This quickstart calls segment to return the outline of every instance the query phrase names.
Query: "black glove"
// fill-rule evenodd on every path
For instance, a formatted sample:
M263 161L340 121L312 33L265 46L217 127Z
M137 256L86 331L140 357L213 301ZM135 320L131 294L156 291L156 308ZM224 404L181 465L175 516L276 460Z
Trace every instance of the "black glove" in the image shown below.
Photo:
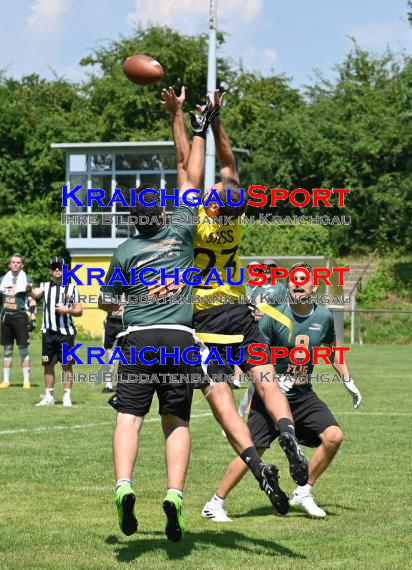
M194 112L190 112L190 116L193 136L199 136L205 139L208 128L211 123L219 114L220 110L219 106L214 106L209 102L206 106L203 111L200 115L196 115Z
M29 331L31 332L35 330L36 326L36 320L30 320L29 325Z

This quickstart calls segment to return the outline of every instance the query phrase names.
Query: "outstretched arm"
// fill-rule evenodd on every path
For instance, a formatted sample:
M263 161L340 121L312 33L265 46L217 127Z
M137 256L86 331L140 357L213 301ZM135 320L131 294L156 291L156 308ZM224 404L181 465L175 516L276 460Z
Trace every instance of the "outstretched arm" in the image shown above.
M182 193L189 189L196 189L200 190L204 172L205 162L205 139L198 137L194 137L193 141L185 179L182 185L181 190Z
M176 154L177 172L177 186L181 189L186 176L190 152L190 143L184 119L183 106L185 99L186 89L183 85L179 98L172 87L162 90L162 97L161 104L167 111L171 113L172 131Z
M219 108L209 104L204 109L200 115L191 114L191 120L193 135L193 139L190 157L188 163L186 178L181 190L183 192L191 188L200 189L204 173L205 159L206 133L211 122L215 119L219 112Z
M239 177L236 168L236 164L230 142L226 133L219 115L218 115L212 123L212 129L215 141L216 149L220 165L220 174L221 178L229 177L233 178L239 182ZM208 96L209 103L213 104L214 107L219 109L222 105L225 95L225 93L220 94L219 88L214 93L212 102ZM197 106L198 110L202 110L202 106Z
M228 137L224 129L220 116L219 116L212 122L212 129L215 141L216 149L220 165L220 172L221 178L230 177L238 181L240 180L236 168L236 164L231 145ZM219 89L214 92L214 98L213 105L220 107L222 104L225 94L220 95Z

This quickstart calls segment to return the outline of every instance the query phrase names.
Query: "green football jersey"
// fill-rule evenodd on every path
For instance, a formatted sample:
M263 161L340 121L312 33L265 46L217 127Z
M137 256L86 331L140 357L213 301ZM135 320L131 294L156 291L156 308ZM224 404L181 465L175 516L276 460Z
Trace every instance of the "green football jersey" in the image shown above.
M312 385L305 377L311 374L314 368L313 357L313 348L335 342L335 331L333 317L329 309L314 304L312 312L306 316L297 315L292 310L289 304L285 303L276 307L284 316L290 319L293 332L290 336L290 328L266 314L259 323L259 327L265 338L267 344L276 347L286 347L289 351L288 357L277 358L276 373L294 376L298 376L294 385L287 393L287 397L297 395L308 390L312 390ZM310 354L310 360L304 364L294 364L290 358L290 351L296 347L306 348ZM295 359L300 360L299 352L295 352ZM302 361L306 357L302 352Z
M7 290L0 294L1 304L1 312L13 313L16 312L26 312L28 309L28 294L24 291L16 293L16 289L17 277L12 277L12 286L7 288ZM27 275L27 283L33 285L33 281L32 277ZM0 279L0 286L4 277L3 275Z
M126 326L133 325L179 324L192 327L193 305L189 302L184 302L191 294L192 288L181 281L175 285L172 277L167 279L167 285L161 285L160 268L164 269L168 275L173 273L174 268L178 268L180 276L184 270L194 267L193 240L195 225L166 225L153 235L140 234L129 239L119 246L114 253L106 278L105 285L101 287L101 292L119 296L124 293L126 300L123 321ZM193 209L182 204L173 211L174 216L181 215L184 219L193 214ZM139 280L138 275L141 270L149 267L155 269L156 273L146 272L144 279L148 282L158 280L159 284L146 285ZM112 286L108 284L117 267L129 285L122 284L120 280L113 281ZM135 273L135 284L132 284L133 278L132 273Z

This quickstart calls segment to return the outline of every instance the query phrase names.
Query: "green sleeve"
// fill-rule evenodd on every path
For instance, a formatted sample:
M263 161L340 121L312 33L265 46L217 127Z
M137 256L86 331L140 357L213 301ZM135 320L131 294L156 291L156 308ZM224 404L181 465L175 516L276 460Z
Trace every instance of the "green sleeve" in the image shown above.
M181 221L178 223L174 223L173 226L178 233L185 239L189 241L193 240L196 227L194 224L189 224L185 223L185 219L189 219L193 216L197 215L197 206L190 207L184 203L181 198L178 208L177 206L172 213L173 219L177 221L181 216Z
M120 296L123 291L123 284L119 281L115 281L112 285L108 285L108 284L116 269L120 269L124 276L124 271L120 259L119 259L117 251L115 251L105 279L105 285L101 287L101 292L106 293L110 293L114 296Z
M272 339L274 336L274 320L268 315L264 315L260 321L259 322L259 328L265 338L265 340L266 344L271 345L272 343Z

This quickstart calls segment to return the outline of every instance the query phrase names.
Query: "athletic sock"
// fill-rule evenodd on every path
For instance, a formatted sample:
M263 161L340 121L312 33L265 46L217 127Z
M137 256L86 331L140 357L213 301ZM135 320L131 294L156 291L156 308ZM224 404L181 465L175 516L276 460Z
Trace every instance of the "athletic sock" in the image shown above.
M71 389L64 389L64 395L68 395L70 398L71 394Z
M132 486L132 482L131 479L127 478L121 478L117 480L115 486L115 491L117 492L120 487L125 484L130 484L128 485Z
M263 463L257 452L255 447L251 446L243 451L240 457L244 461L251 471L257 480L260 481L262 477L262 467Z
M219 497L216 493L210 501L215 503L219 506L223 508L225 503L225 499Z
M23 367L23 375L24 383L28 383L30 379L30 368L28 367Z
M10 383L11 369L12 368L3 368L3 381L6 383Z
M105 387L109 389L113 389L112 382L110 381L106 381L105 383Z
M54 396L54 388L46 388L46 396Z
M304 495L311 494L312 490L312 485L308 483L309 484L307 484L303 486L297 486L297 487L294 492L294 494Z
M295 436L295 431L294 424L293 420L291 420L287 418L280 418L277 423L280 433L284 433L287 432Z
M172 491L176 493L181 498L179 499L183 499L183 492L181 490L174 488L169 488L168 487L167 492Z

